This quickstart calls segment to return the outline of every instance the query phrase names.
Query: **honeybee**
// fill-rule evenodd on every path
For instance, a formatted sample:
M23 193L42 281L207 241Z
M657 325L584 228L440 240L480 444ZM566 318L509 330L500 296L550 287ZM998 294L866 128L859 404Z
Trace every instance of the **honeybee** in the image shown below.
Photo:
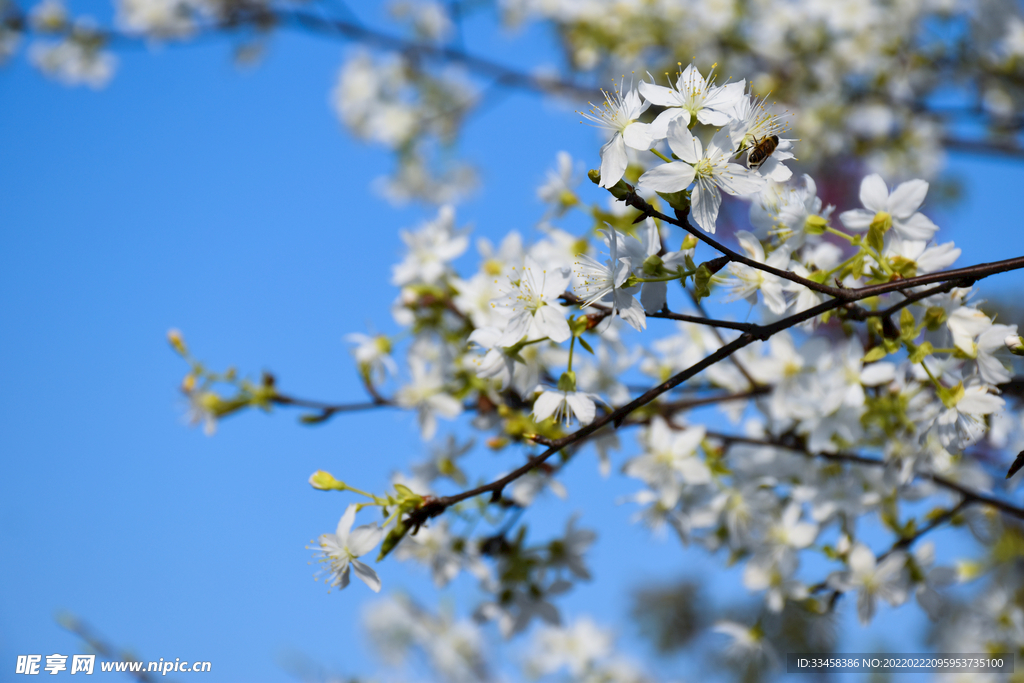
M772 154L777 148L779 141L779 137L775 134L763 137L750 148L747 159L747 167L752 170L760 167Z

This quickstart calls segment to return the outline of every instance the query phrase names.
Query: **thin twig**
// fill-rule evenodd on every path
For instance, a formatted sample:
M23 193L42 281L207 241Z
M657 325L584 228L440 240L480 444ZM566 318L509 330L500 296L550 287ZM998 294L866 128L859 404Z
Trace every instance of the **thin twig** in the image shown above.
M706 436L729 442L780 448L800 453L806 456L873 467L885 467L889 464L885 460L849 453L812 452L803 445L775 439L754 438L709 431ZM1008 515L1024 520L1024 509L1013 504L995 497L966 487L939 474L920 472L916 476L929 480L941 487L961 495L964 500L990 506Z

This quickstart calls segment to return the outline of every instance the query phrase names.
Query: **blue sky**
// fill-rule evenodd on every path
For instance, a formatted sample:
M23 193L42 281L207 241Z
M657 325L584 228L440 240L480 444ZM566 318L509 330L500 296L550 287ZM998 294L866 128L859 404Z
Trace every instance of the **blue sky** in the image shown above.
M326 400L362 400L363 392L341 336L369 324L390 332L390 267L402 250L397 231L429 216L421 207L392 208L371 192L369 183L389 167L386 156L345 136L327 101L345 46L286 35L273 41L267 60L254 69L237 70L222 44L122 53L120 73L106 90L68 89L46 81L18 60L0 72L0 285L5 390L0 395L0 523L6 534L0 549L0 666L11 667L17 654L84 653L83 645L55 624L54 612L68 609L141 657L213 661L212 681L291 681L280 659L298 651L342 674L371 673L376 667L359 634L357 616L375 597L360 584L338 595L313 582L307 541L335 526L347 499L310 490L305 478L322 467L363 488L382 490L390 473L424 451L411 416L383 410L304 429L286 412L227 420L213 439L185 426L177 385L186 369L164 343L167 329L179 327L196 354L215 367L235 366L250 374L272 369L283 391ZM527 233L543 212L534 191L561 148L596 166L599 141L571 110L514 92L469 123L464 148L485 170L483 190L459 208L459 222L474 224L475 234L498 238L514 228ZM620 478L601 480L591 459L583 458L568 470L569 501L547 501L529 515L538 536L558 530L574 510L602 534L590 562L602 575L561 602L568 616L588 612L609 623L624 622L629 587L720 567L719 562L633 527L614 499L636 487ZM962 265L1024 254L1015 197L1024 180L1024 166L1010 162L953 155L950 169L965 182L966 199L939 219L944 235L963 247ZM551 50L538 34L519 42L483 26L467 40L510 64ZM379 567L386 591L404 589L434 602L427 578L415 568L389 562ZM852 628L849 651L875 644L876 636ZM641 659L647 652L626 626L626 649ZM450 591L460 608L469 607L469 583ZM919 624L920 615L909 609L902 623ZM739 586L733 570L720 585ZM1020 286L1012 275L992 284Z

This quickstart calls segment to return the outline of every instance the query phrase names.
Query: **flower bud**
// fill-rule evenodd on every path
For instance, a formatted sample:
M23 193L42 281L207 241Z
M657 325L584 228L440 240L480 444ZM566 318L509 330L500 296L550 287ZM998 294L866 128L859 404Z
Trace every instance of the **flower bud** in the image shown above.
M619 180L615 185L607 189L615 198L621 200L630 195L635 189L623 180ZM594 184L600 184L601 180L600 172L595 169L591 169L588 173L588 177Z
M812 235L820 235L824 233L828 223L826 219L818 215L811 215L806 219L804 229L807 234Z
M1010 335L1005 338L1004 342L1009 351L1013 354L1019 356L1024 356L1024 338L1019 335Z
M561 391L572 392L576 391L576 378L575 373L571 371L567 371L562 374L558 383L558 389Z
M182 333L176 329L172 329L167 332L167 337L168 341L178 354L185 356L187 353L187 349L184 343Z
M878 231L883 234L887 232L892 227L893 223L892 216L887 212L881 211L876 213L870 225L870 229Z
M318 470L310 476L308 481L311 486L320 490L346 490L347 486L342 482L333 477L330 473L322 470Z

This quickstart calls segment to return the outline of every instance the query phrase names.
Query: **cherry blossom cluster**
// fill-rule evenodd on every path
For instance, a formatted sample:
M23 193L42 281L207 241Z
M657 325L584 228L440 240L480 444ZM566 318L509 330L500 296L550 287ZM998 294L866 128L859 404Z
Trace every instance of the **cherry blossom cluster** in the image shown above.
M893 185L870 173L859 184L859 205L841 211L823 202L810 175L795 178L787 167L799 141L778 137L785 124L743 81L719 85L689 65L664 86L648 79L612 94L588 115L611 135L590 178L605 198L586 204L574 161L564 152L537 195L551 206L532 242L513 230L497 244L480 238L475 270L459 270L472 243L451 205L401 236L407 250L390 278L399 291L391 312L402 333L348 337L372 404L409 410L433 454L394 478L388 492L366 492L321 470L309 477L313 488L355 495L334 531L311 544L330 586L345 589L353 573L376 592L382 579L364 558L372 552L425 565L440 588L466 573L484 596L471 612L509 638L539 620L552 627L531 666L543 675L565 665L577 676L593 664L586 638L562 629L558 597L592 576L585 556L598 536L572 516L561 536L538 543L529 537L527 511L540 495L567 496L559 471L589 449L606 477L614 466L639 486L626 500L638 522L743 564L743 585L762 598L765 620L796 608L814 616L830 613L850 594L861 623L870 623L882 602L895 607L914 600L933 618L957 605L951 586L983 580L996 608L961 610L962 619L980 620L1010 651L1024 646L1024 631L1003 628L1006 595L1019 587L1015 553L939 562L929 532L962 527L988 547L1024 547L1010 519L1024 515L996 486L992 455L1024 447L1024 425L1002 394L1012 383L1013 357L1024 353L1016 325L993 319L972 284L983 275L947 275L961 251L936 239L938 226L924 213L930 184L918 178ZM323 411L303 419L320 422L341 410L280 395L271 377L256 383L212 372L192 358L179 335L171 343L193 365L183 387L191 402L193 419L209 426L244 407L300 406ZM445 649L473 650L418 636L412 603L394 603L370 631L405 633L396 641L419 646L432 660L454 662ZM762 623L717 622L735 659L775 663L778 654ZM591 221L590 229L576 235L557 226L571 215ZM469 455L484 449L501 454L502 465L490 467ZM356 516L367 507L380 509L374 522L356 527ZM459 660L457 679L475 671L475 655ZM447 622L463 645L475 639ZM480 434L470 442L455 436L466 429Z

